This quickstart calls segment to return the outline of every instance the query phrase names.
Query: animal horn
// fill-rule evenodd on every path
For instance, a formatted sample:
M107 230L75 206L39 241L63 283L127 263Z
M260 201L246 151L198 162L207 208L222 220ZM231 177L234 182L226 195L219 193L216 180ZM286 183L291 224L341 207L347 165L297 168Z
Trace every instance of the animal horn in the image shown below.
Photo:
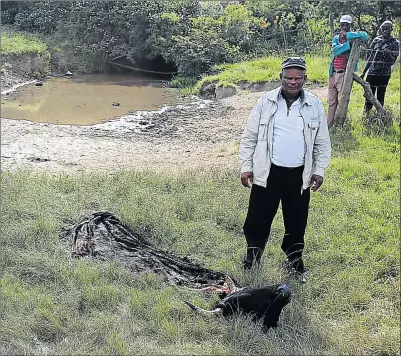
M208 315L214 314L218 315L222 313L222 309L221 308L217 308L211 311L203 309L199 307L198 307L191 303L187 301L184 301L185 305L186 304L194 311L201 314Z
M237 290L237 288L234 282L230 276L226 274L225 277L225 281L229 290L229 293L227 294L230 294L236 290Z

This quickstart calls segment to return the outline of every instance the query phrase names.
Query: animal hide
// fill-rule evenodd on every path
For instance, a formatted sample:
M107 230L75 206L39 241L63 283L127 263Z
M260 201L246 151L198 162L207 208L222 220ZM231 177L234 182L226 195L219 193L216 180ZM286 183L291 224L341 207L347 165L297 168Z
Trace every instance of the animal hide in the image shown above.
M171 284L182 285L198 291L213 291L220 295L221 300L212 311L203 310L190 303L186 302L193 310L207 314L218 314L225 316L241 313L248 314L257 319L263 319L263 326L268 327L277 326L277 322L284 306L289 303L291 294L290 289L285 285L279 285L257 288L242 287L232 279L229 275L202 267L200 264L185 257L183 258L156 248L128 226L123 223L109 212L96 212L81 221L66 228L61 233L61 237L70 243L72 257L82 257L86 256L109 261L116 259L123 265L129 268L135 273L152 272L164 275L167 281Z
M170 284L184 285L194 288L211 285L224 285L226 274L221 272L217 272L203 267L198 263L186 257L182 258L172 253L165 252L154 247L141 236L108 212L95 212L80 222L66 228L61 233L61 237L70 243L72 256L79 257L89 256L94 258L111 261L116 259L136 273L147 272L152 272L164 275Z

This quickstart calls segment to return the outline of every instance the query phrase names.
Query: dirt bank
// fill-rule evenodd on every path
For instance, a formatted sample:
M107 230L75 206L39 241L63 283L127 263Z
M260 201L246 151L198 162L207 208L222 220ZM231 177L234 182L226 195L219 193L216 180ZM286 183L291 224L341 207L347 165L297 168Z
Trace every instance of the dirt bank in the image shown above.
M165 169L177 170L199 167L208 169L214 166L237 167L237 148L244 124L252 107L262 93L241 92L235 96L215 101L210 101L193 98L187 104L168 107L152 112L137 112L103 124L88 126L80 126L58 125L1 118L1 169L6 170L24 169L54 173L62 172L99 171L108 171L118 169L143 169L150 168L158 170ZM319 96L324 97L326 92L324 88L310 89Z

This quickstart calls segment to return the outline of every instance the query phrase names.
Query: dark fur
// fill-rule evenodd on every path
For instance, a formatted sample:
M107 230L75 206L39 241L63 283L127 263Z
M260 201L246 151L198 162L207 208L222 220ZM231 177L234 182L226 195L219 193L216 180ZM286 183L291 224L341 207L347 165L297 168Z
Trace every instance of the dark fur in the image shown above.
M254 288L246 287L230 294L221 300L216 306L216 308L222 308L222 316L229 316L238 313L250 314L256 319L262 319L265 328L276 327L282 310L290 301L291 297L291 292L287 285L282 284L261 288Z

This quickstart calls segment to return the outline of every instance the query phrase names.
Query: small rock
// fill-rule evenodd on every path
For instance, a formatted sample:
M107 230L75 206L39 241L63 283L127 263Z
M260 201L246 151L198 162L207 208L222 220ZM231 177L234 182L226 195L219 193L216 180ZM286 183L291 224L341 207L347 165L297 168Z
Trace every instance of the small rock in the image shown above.
M220 99L232 96L236 94L236 92L237 92L235 87L217 87L215 93L216 99Z
M215 97L216 86L216 82L208 82L206 81L202 86L200 89L200 96L203 98L210 99L214 99Z
M69 71L68 70L65 74L65 76L69 77L74 75L73 74L73 73Z
M35 86L43 86L43 82L37 82L36 81Z
M114 107L119 106L120 106L120 103L118 102L114 102L113 101L112 106L116 106Z
M28 161L29 160L33 162L46 162L51 160L47 158L35 157L28 157Z

